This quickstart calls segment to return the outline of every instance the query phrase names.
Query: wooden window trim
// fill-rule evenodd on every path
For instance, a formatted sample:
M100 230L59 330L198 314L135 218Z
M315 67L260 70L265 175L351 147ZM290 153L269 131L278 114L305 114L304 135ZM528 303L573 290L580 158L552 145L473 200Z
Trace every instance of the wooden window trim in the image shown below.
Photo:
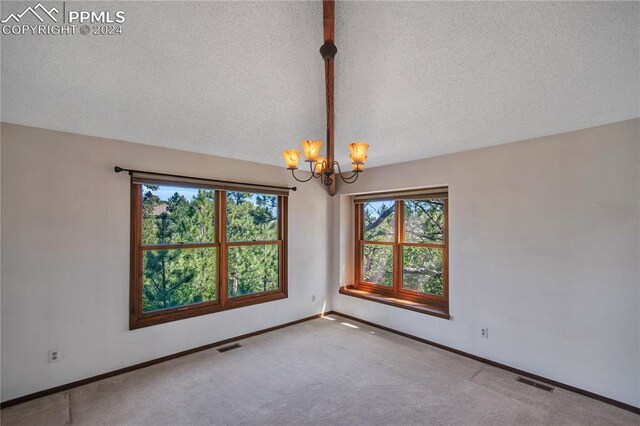
M404 241L404 199L395 199L394 222L394 241L368 241L364 239L364 203L355 203L355 231L354 284L340 288L340 293L415 311L448 319L449 315L449 222L449 203L446 191L442 194L436 194L430 195L426 198L444 199L444 243L421 243ZM443 295L436 295L423 293L413 290L402 288L402 251L404 247L418 247L437 248L442 250L443 260ZM362 274L362 252L364 244L369 245L385 245L393 247L393 286L385 286L374 283L363 281Z
M147 245L142 245L142 183L131 183L130 273L129 329L131 330L232 309L288 298L288 281L287 264L288 246L287 242L288 230L288 196L278 195L278 207L277 240L238 241L226 242L226 195L227 191L209 187L203 184L186 185L182 183L175 183L170 180L163 180L162 184L210 189L215 190L215 242ZM206 247L217 247L216 284L216 300L144 313L142 306L142 292L144 276L143 265L143 254L144 250L165 249L205 248ZM232 297L228 297L227 279L228 247L237 246L264 245L274 244L279 247L279 288L275 290Z

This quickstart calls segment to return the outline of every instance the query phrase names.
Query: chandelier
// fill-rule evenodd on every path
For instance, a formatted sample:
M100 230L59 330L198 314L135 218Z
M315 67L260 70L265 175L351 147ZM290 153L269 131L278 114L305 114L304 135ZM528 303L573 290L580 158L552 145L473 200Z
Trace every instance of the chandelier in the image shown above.
M354 142L349 145L352 171L348 176L343 175L339 162L334 160L334 60L337 50L334 41L335 5L334 0L323 0L324 45L320 49L320 53L324 60L325 66L326 99L327 119L327 138L326 157L319 156L323 141L313 140L303 140L301 143L306 162L309 163L309 169L311 176L305 179L300 179L295 175L300 157L300 151L295 149L285 150L283 154L286 166L296 180L300 182L306 182L314 178L319 179L322 184L327 187L330 195L335 195L336 187L336 175L347 184L354 183L363 171L369 145L363 142Z
M359 174L363 171L366 158L366 153L369 145L362 142L354 142L349 145L351 156L352 174L348 176L344 175L341 169L338 161L331 161L324 157L319 157L320 149L322 145L322 141L310 140L306 140L301 142L305 158L305 162L309 163L310 177L306 179L300 179L295 175L295 171L298 167L300 152L299 150L287 150L282 153L288 170L291 170L294 179L300 182L306 182L314 178L319 178L325 186L331 186L333 183L333 175L337 174L343 182L349 184L356 181Z

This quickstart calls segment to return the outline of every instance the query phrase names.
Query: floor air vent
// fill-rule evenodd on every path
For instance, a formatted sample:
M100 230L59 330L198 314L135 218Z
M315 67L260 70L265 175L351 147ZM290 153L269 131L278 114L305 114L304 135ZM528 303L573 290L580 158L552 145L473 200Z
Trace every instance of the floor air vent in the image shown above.
M227 346L218 348L217 351L221 353L224 352L230 351L231 350L236 349L241 347L241 345L237 343Z
M541 389L548 392L553 392L554 388L550 386L525 378L521 376L519 376L516 380L521 383L527 384L527 385Z

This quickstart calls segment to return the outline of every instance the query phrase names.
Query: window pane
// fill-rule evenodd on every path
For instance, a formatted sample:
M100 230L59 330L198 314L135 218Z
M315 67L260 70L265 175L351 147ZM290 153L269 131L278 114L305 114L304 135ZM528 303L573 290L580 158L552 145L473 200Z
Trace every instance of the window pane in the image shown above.
M254 245L232 246L228 246L228 293L229 297L275 290L279 289L279 246L276 244L267 244L263 245Z
M443 263L442 259L443 251L439 248L417 247L404 246L402 249L402 287L406 289L437 295L443 295Z
M362 253L362 277L363 281L385 286L393 287L393 247L389 245L381 245L363 244Z
M433 243L437 243L444 244L445 227L444 220L444 199L431 199L429 200L408 200L404 201L404 237L406 242Z
M143 236L142 241L144 245L168 244L198 242L215 242L215 191L195 188L188 188L166 185L150 185L145 184L142 189L143 221Z
M143 312L146 312L216 300L216 260L217 250L214 246L209 248L162 250L144 250Z
M278 197L274 195L270 195L238 192L227 192L227 241L251 241L274 240L278 240Z
M363 207L364 213L364 218L363 222L364 230L364 239L370 241L381 241L394 242L394 232L395 224L394 220L395 212L395 201L376 201L364 203Z

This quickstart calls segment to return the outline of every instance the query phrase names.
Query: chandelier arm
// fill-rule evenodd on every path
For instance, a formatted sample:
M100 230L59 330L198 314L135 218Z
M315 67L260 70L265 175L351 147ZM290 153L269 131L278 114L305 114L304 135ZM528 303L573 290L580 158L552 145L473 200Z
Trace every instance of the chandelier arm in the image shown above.
M291 169L292 176L293 176L295 180L302 183L307 182L317 176L312 175L307 179L300 179L296 177L295 173L295 169Z
M358 178L359 173L358 172L354 172L352 175L347 178L343 178L341 174L341 180L346 183L349 184L351 184L355 182Z
M339 162L337 161L333 161L332 166L332 167L336 167L337 165L338 170L338 172L341 176L342 174Z
M315 173L314 169L314 165L312 161L309 161L309 165L310 171L312 175L312 177L316 178L320 178L324 175L321 173Z
M355 171L354 171L352 175L348 177L345 178L342 173L340 165L338 161L334 161L332 166L337 166L339 175L341 180L346 183L349 184L353 183L357 180L359 172Z

